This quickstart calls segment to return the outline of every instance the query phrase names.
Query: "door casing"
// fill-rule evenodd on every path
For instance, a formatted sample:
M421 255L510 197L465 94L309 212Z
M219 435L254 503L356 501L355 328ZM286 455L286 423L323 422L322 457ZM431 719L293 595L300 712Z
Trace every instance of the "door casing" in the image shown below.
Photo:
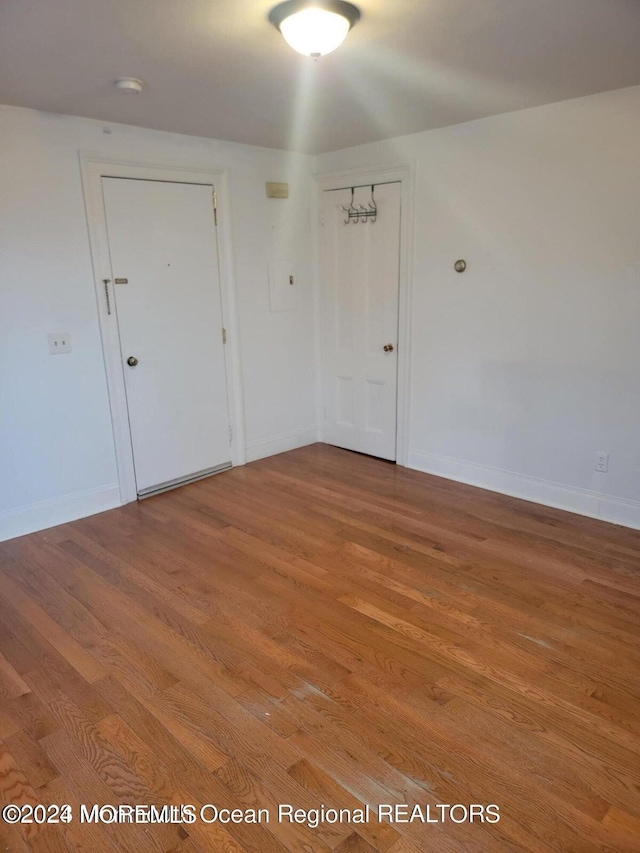
M413 236L414 170L411 165L401 165L395 167L349 171L315 175L316 191L315 205L316 215L312 218L313 230L315 314L316 366L316 418L319 441L323 441L322 396L324 361L322 334L322 291L320 245L320 217L323 193L328 190L335 190L353 186L398 181L401 185L401 208L398 337L397 394L396 464L407 467L409 452L410 397L411 285L412 254Z
M98 313L102 342L117 465L121 502L125 504L137 500L137 494L123 370L113 288L102 189L102 177L112 177L214 185L217 197L217 228L211 239L218 239L218 251L223 322L227 332L226 357L225 361L229 404L229 415L232 432L231 455L233 466L245 463L245 446L242 386L235 283L233 277L227 172L223 171L204 171L191 168L157 165L103 158L80 151L80 162L83 184ZM109 280L108 286L111 314L108 310L104 279Z

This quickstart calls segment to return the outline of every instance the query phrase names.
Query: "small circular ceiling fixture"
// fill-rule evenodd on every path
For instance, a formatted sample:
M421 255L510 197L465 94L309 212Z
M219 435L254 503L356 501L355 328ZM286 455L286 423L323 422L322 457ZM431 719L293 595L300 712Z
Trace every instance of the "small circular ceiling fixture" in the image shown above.
M114 87L119 91L128 94L138 94L142 92L143 86L142 81L136 78L128 77L123 77L115 80L114 83Z
M360 18L360 10L351 3L340 0L288 0L274 7L269 14L269 20L281 33L288 44L296 51L315 60L335 50L345 39L349 31Z

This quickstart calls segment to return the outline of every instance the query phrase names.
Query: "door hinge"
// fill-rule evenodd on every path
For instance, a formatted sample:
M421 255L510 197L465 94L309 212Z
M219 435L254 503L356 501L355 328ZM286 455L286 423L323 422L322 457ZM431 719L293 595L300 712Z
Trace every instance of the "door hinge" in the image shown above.
M108 286L111 280L109 279L103 279L103 282L105 290L105 294L107 310L107 314L111 316L111 310L110 301L109 290Z
M229 442L232 443L232 428L230 424L229 429Z
M227 342L227 333L226 328L222 328L222 338L223 344L226 344Z
M217 194L215 190L214 190L212 195L213 197L214 222L216 227L218 225L217 206Z

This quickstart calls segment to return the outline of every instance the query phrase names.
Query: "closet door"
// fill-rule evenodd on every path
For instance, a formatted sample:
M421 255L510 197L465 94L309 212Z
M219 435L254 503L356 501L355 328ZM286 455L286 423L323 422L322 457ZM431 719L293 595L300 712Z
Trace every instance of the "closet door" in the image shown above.
M323 361L323 438L327 443L390 460L396 459L398 297L399 289L401 183L376 185L373 198L378 212L375 219L348 220L346 210L352 203L351 188L324 192L321 218L321 250L323 305L322 343ZM356 209L368 206L371 200L371 187L361 187L354 190L353 203Z

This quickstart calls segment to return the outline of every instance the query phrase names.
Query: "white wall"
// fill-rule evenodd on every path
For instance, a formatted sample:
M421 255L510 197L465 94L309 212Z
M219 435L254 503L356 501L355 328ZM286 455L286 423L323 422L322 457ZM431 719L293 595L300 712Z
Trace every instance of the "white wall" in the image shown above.
M117 125L108 125L109 135L101 122L0 106L0 540L118 504L117 477L78 155L78 151L159 165L228 170L241 343L247 447L249 459L315 439L313 320L309 233L310 157ZM296 260L298 309L273 314L269 309L268 258L285 254ZM54 357L48 355L47 332L70 332L73 353ZM264 183L269 180L290 182L290 198L286 201L266 200Z
M639 213L640 86L324 155L314 161L317 173L410 163L415 170L410 446L411 466L640 528L640 220ZM310 286L309 157L116 125L106 135L100 122L0 106L0 540L118 504L116 470L77 151L155 164L229 170L235 271L239 311L248 457L254 458L314 439L313 301ZM290 254L296 261L300 303L296 311L276 313L269 311L267 259ZM52 331L71 332L74 352L67 356L48 356L46 334ZM289 180L292 197L286 202L265 199L266 180ZM594 472L595 451L610 452L609 474ZM451 267L459 256L468 260L468 272L458 276Z
M415 222L412 270L413 299L411 371L410 466L640 528L640 91L635 87L323 155L316 159L317 174L411 163L415 170ZM609 473L594 472L595 451L610 452ZM467 259L468 271L460 276L452 270L457 258Z

